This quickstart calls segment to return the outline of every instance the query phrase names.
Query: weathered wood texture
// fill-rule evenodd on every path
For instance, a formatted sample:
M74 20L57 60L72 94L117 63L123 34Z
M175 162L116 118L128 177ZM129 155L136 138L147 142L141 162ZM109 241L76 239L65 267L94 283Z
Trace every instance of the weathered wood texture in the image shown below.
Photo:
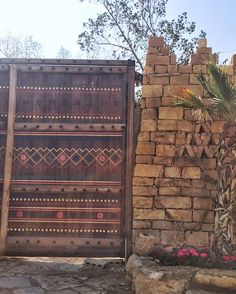
M10 188L12 173L13 157L14 135L15 109L16 111L16 92L17 74L17 70L16 65L10 65L10 80L8 108L7 132L6 144L5 159L4 171L3 186L2 198L1 213L0 241L0 255L5 254L6 250L7 235L8 225L9 207L10 197Z
M26 247L29 255L50 255L125 256L125 241L127 234L131 234L130 220L131 200L132 154L133 103L134 65L128 61L114 62L97 61L93 63L82 61L64 61L16 60L18 71L16 92L15 137L8 230L7 254L26 254ZM6 132L3 128L5 121L9 114L4 106L0 111L0 118L3 126L0 130L0 156L5 153L5 142ZM86 70L74 72L74 63L78 68L87 66ZM60 63L60 70L52 70L52 65ZM0 181L6 177L0 167ZM0 60L5 66L10 60ZM0 96L0 104L7 102ZM7 90L0 85L2 93ZM32 67L29 71L23 68Z

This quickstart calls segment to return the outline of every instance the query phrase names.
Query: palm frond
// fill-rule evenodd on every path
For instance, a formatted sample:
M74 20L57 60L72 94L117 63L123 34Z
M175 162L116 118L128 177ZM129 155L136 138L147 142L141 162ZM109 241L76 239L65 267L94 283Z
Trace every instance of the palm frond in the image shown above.
M229 75L216 65L209 61L206 62L207 70L209 77L201 73L196 76L198 80L210 98L205 100L199 96L195 95L192 91L188 90L185 91L185 95L182 97L175 97L179 99L175 104L176 106L180 106L192 109L194 115L198 118L206 120L209 119L221 119L225 120L229 122L236 122L236 85L231 82Z
M177 100L175 103L176 106L179 106L192 109L194 117L199 120L212 120L213 111L213 107L209 107L208 105L204 103L201 97L194 94L190 89L186 89L185 92L185 97L176 96Z

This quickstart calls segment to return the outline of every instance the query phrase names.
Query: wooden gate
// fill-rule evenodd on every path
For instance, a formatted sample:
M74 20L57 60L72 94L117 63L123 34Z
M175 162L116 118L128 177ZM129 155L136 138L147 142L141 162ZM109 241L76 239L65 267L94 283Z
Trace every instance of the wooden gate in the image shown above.
M124 256L130 253L131 244L126 237L131 237L131 184L132 164L134 63L130 61L94 61L72 60L44 60L0 59L0 191L2 207L1 216L0 253L11 255L93 256Z

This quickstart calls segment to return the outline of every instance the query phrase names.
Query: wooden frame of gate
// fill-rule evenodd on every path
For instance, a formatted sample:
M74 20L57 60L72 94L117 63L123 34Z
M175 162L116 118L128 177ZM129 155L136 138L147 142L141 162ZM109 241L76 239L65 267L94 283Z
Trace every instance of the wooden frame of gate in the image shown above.
M134 85L134 61L73 60L35 59L30 60L20 59L0 59L0 72L9 74L9 85L0 85L0 89L8 92L8 106L7 115L0 112L0 152L1 150L1 135L5 137L4 168L2 182L2 199L0 237L0 254L37 255L121 256L126 258L131 254L132 246L131 234L132 212L132 189L133 153ZM77 132L83 137L85 133L91 133L90 139L97 136L104 138L108 135L113 138L121 136L121 148L124 153L118 161L117 149L112 148L116 154L105 154L103 149L100 157L96 154L91 158L86 157L86 163L90 160L93 164L100 160L101 170L107 161L112 165L119 166L119 170L114 168L114 174L121 176L120 185L109 185L109 181L102 185L86 184L75 185L75 181L67 180L66 185L56 184L41 185L39 181L28 180L21 183L16 176L15 161L20 159L23 168L28 155L21 152L20 157L16 153L15 141L21 135L22 140L30 134L33 141L35 135L43 137L47 135L49 139L55 135L55 138L69 134L76 137ZM92 89L86 84L69 88L56 86L46 88L54 91L52 95L57 95L58 91L82 91L89 97L89 91L93 93L93 102L96 98L95 91L110 91L106 102L113 97L118 97L115 106L121 105L121 113L120 117L115 118L114 113L105 118L105 113L99 112L96 117L83 117L85 122L78 119L72 120L66 120L67 116L58 116L56 121L52 115L49 122L42 122L35 113L20 116L24 119L17 119L20 106L17 102L19 89L24 91L42 88L43 84L38 87L34 85L23 86L18 80L18 75L23 75L20 81L39 73L44 83L43 74L58 75L72 74L74 79L82 75L89 81L94 77L98 85L92 85ZM9 226L9 219L13 222L22 221L20 218L28 213L31 217L34 210L38 213L34 207L13 207L12 203L18 199L26 206L32 201L36 201L36 197L28 198L35 193L39 195L53 195L57 193L64 201L79 202L95 201L118 203L122 193L123 198L120 202L121 207L114 206L105 208L103 212L99 212L100 208L90 207L89 217L97 208L96 219L92 218L92 226L102 218L107 217L98 231L93 227L83 230L68 226L64 229L40 229L48 234L44 239L41 235L33 237L30 234L41 230L36 227L28 230L23 225L18 228ZM121 229L113 231L120 234L120 241L113 236L114 240L106 238L105 231L112 234L113 230L107 229L115 214L119 208ZM112 83L112 77L119 80L116 84L122 88L113 88L114 84L109 88L95 88L104 83L109 78ZM55 232L67 231L65 241L60 243L60 238L55 241ZM92 232L92 238L84 238L83 244L78 234L82 232ZM53 210L58 210L56 218L63 217L62 208L54 206ZM117 196L111 200L101 197L110 193ZM77 206L69 208L73 210L86 209L87 206L81 208ZM67 154L62 153L60 159L62 164ZM111 139L106 139L106 144L113 147ZM98 199L91 197L91 193L100 195ZM71 199L66 199L65 193L71 193ZM91 200L87 200L83 195L89 193ZM38 202L48 200L39 196ZM70 245L73 250L62 251ZM24 248L32 246L31 253ZM0 109L5 101L0 99ZM79 94L71 94L77 100ZM75 194L82 195L81 199L76 198ZM73 237L67 237L68 233L73 233ZM59 161L57 154L53 161ZM97 233L103 233L102 238L97 235ZM46 158L45 153L39 162ZM18 192L23 198L16 197ZM53 247L57 242L58 250ZM109 173L112 173L113 169L109 167ZM114 223L118 223L119 219L114 219ZM120 93L112 94L120 89ZM25 173L22 168L19 173ZM26 234L23 239L20 234ZM78 162L85 158L81 157ZM71 138L72 146L74 141ZM52 231L52 236L48 233ZM35 251L35 246L39 252ZM22 95L20 99L24 99Z

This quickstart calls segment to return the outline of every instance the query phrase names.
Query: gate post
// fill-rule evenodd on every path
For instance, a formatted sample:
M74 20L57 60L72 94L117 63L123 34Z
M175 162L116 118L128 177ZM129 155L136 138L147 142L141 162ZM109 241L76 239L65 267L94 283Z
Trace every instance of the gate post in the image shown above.
M14 138L14 126L15 122L16 102L17 77L17 66L14 64L10 66L10 78L9 89L8 112L7 130L6 137L6 149L4 169L3 191L2 200L1 216L0 239L0 255L4 255L6 251L7 236L8 226L9 208L10 196L10 188L12 173L13 156Z

